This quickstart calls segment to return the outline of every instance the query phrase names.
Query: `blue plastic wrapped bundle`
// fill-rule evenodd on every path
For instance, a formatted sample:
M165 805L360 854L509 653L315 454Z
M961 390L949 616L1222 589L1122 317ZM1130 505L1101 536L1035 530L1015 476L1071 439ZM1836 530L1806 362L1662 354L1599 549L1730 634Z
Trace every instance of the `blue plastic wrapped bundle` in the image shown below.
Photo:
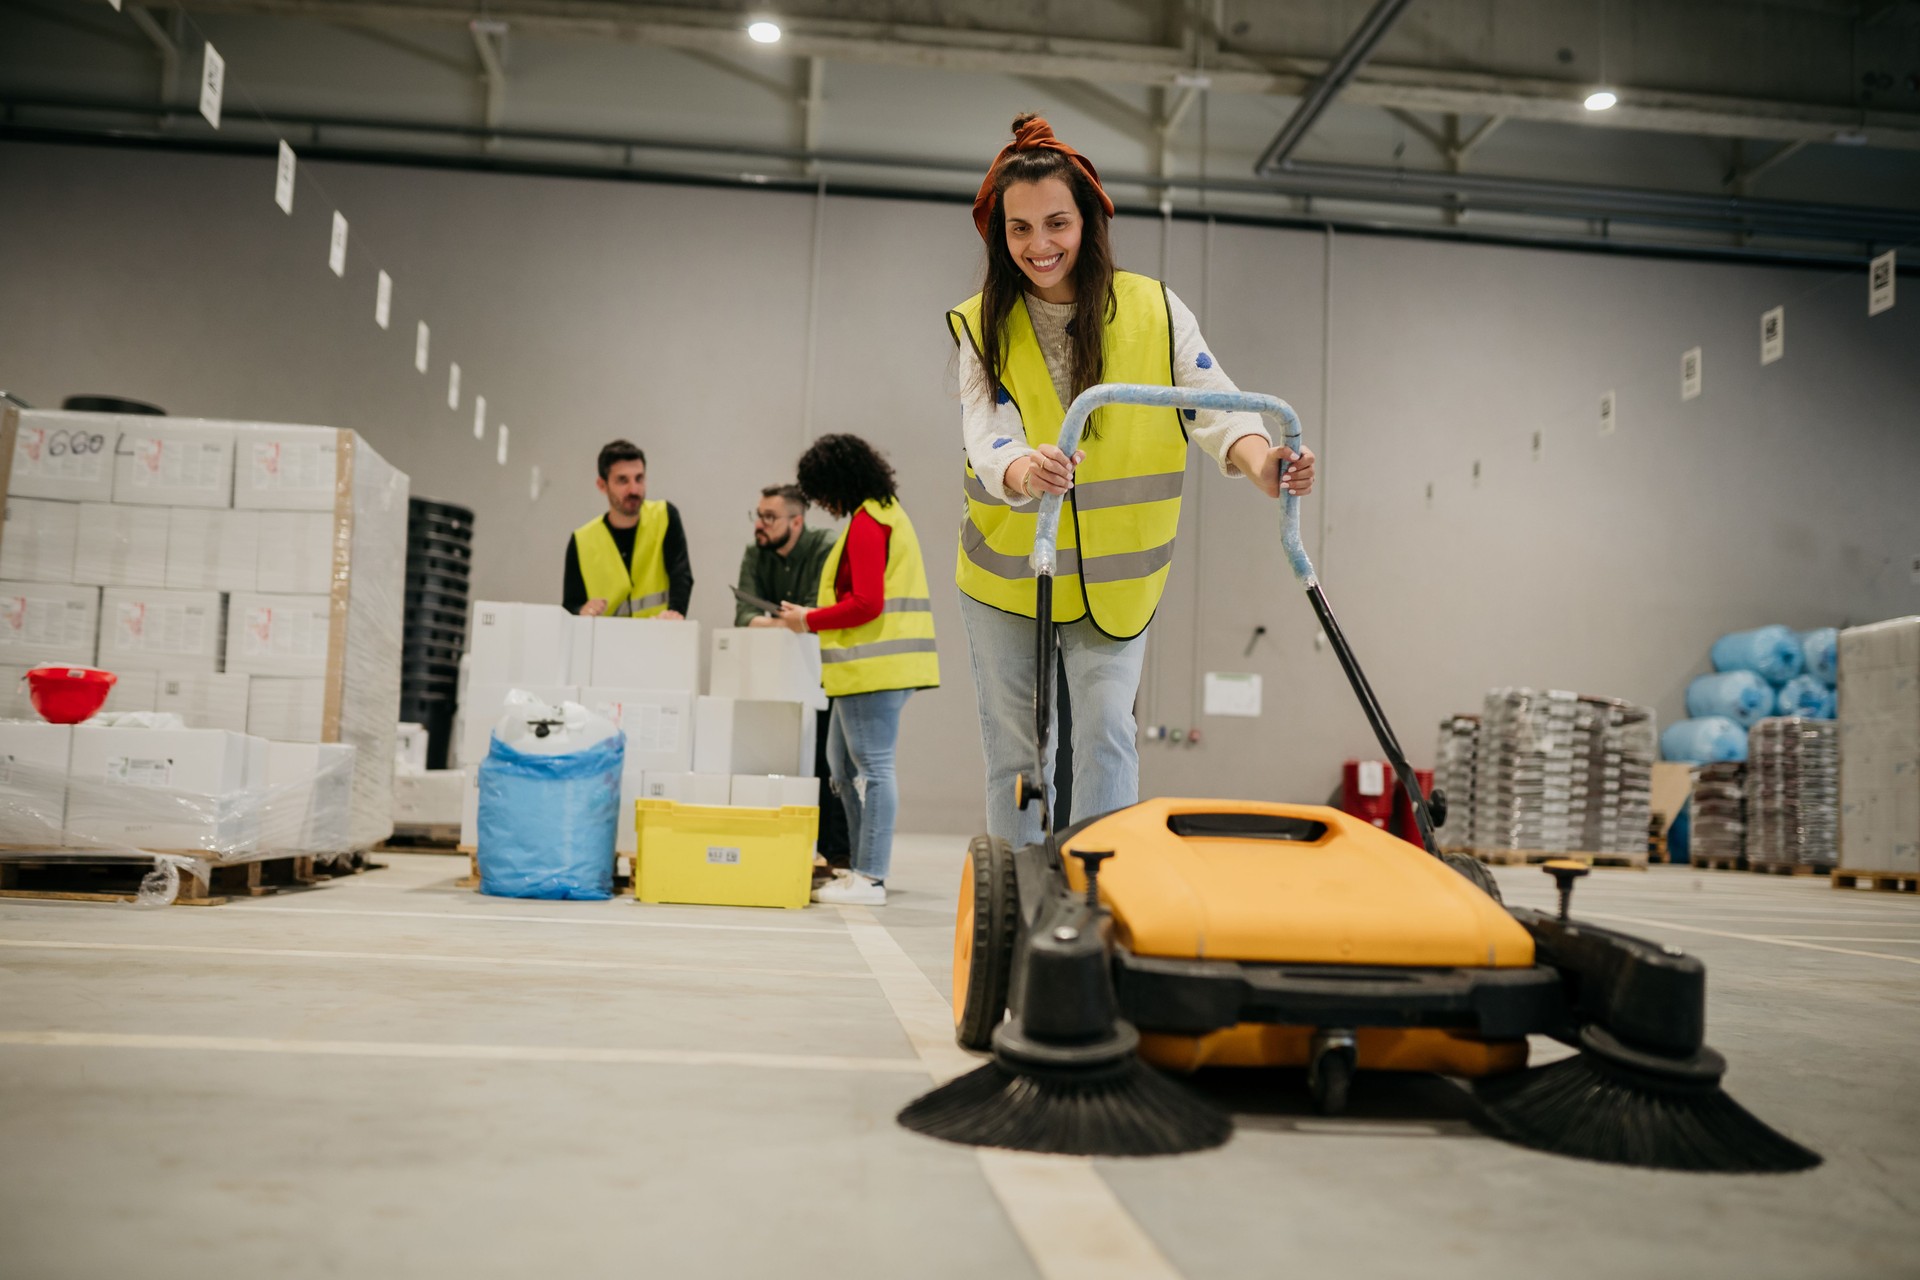
M1747 757L1747 731L1734 721L1720 715L1678 721L1668 726L1661 734L1662 759L1700 764L1728 761L1745 761Z
M1776 688L1803 671L1804 659L1799 638L1791 629L1781 625L1773 625L1724 635L1712 645L1711 658L1715 670L1723 672L1742 670L1756 672Z
M1814 675L1803 673L1789 681L1778 691L1775 715L1821 720L1835 718L1837 693Z
M580 751L548 755L519 751L496 736L479 770L478 857L482 893L521 898L604 900L612 896L624 736L618 733Z
M1821 681L1829 690L1837 686L1838 636L1837 628L1827 627L1801 632L1798 637L1803 653L1805 672Z
M1688 686L1685 703L1688 715L1695 717L1725 717L1735 721L1744 729L1775 713L1776 694L1774 688L1758 674L1744 669L1696 677Z

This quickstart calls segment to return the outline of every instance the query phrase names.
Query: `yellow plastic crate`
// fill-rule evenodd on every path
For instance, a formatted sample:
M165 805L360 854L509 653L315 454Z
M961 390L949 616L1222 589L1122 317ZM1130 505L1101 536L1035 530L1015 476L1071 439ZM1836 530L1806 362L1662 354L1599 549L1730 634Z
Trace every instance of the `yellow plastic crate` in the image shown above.
M809 904L818 813L815 806L771 808L691 805L663 800L643 799L636 802L637 844L634 880L636 897L642 902L802 908Z

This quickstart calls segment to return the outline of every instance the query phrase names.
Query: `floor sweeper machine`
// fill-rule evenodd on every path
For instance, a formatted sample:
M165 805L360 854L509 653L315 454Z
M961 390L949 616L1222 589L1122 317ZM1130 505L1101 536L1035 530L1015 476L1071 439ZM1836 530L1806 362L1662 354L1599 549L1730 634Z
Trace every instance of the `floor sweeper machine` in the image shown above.
M1482 1125L1496 1135L1528 1147L1601 1161L1679 1170L1777 1172L1813 1167L1820 1158L1762 1123L1720 1090L1725 1061L1704 1043L1705 968L1685 952L1569 917L1568 904L1580 862L1547 864L1561 891L1557 913L1505 906L1493 877L1473 858L1437 851L1432 824L1444 797L1425 798L1333 614L1300 538L1297 496L1283 499L1282 546L1388 760L1413 801L1424 850L1329 806L1161 797L1053 830L1044 775L1057 661L1051 602L1061 498L1043 500L1032 559L1036 580L1036 765L1018 779L1016 803L1039 810L1044 839L1020 850L983 835L966 852L954 944L953 1007L958 1042L992 1059L913 1102L899 1116L906 1128L959 1143L1081 1155L1153 1155L1205 1149L1228 1140L1231 1117L1170 1075L1209 1067L1303 1067L1314 1107L1338 1113L1358 1072L1425 1072L1471 1081ZM1286 402L1266 395L1103 383L1074 399L1058 444L1071 457L1092 411L1116 403L1263 413L1297 453L1301 423ZM1550 1036L1576 1052L1546 1066L1528 1068L1529 1036Z

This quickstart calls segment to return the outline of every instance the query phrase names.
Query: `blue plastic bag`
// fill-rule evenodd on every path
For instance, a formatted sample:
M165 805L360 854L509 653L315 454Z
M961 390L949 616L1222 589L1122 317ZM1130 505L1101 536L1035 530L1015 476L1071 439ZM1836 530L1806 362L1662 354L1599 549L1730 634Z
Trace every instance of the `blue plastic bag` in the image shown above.
M1744 728L1749 728L1759 720L1774 714L1776 695L1774 688L1761 676L1751 671L1739 670L1696 677L1687 687L1685 703L1688 715L1694 717L1722 716L1733 720Z
M487 757L479 767L478 859L482 893L519 898L602 900L612 897L619 801L625 737L618 733L590 747L568 754L544 755L521 752L494 736Z
M1700 764L1728 761L1744 762L1747 758L1747 731L1733 720L1723 717L1714 716L1679 721L1669 725L1662 733L1660 742L1663 759Z
M1804 673L1789 681L1778 690L1776 715L1816 719L1831 719L1835 717L1837 699L1835 691L1814 675Z
M1801 672L1805 661L1799 637L1786 626L1773 625L1724 635L1712 645L1711 660L1716 672L1746 670L1756 672L1777 687Z
M1811 630L1799 633L1804 659L1805 672L1815 677L1831 690L1837 683L1837 629L1829 627Z

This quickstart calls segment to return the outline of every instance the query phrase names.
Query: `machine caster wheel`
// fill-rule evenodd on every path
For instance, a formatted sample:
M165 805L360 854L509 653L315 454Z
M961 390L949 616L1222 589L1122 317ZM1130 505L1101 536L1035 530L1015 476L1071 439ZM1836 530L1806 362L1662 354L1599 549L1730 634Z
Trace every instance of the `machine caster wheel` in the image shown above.
M1345 1111L1350 1087L1357 1065L1357 1052L1353 1032L1346 1030L1322 1030L1313 1037L1308 1073L1309 1092L1315 1110L1322 1115L1336 1115Z

